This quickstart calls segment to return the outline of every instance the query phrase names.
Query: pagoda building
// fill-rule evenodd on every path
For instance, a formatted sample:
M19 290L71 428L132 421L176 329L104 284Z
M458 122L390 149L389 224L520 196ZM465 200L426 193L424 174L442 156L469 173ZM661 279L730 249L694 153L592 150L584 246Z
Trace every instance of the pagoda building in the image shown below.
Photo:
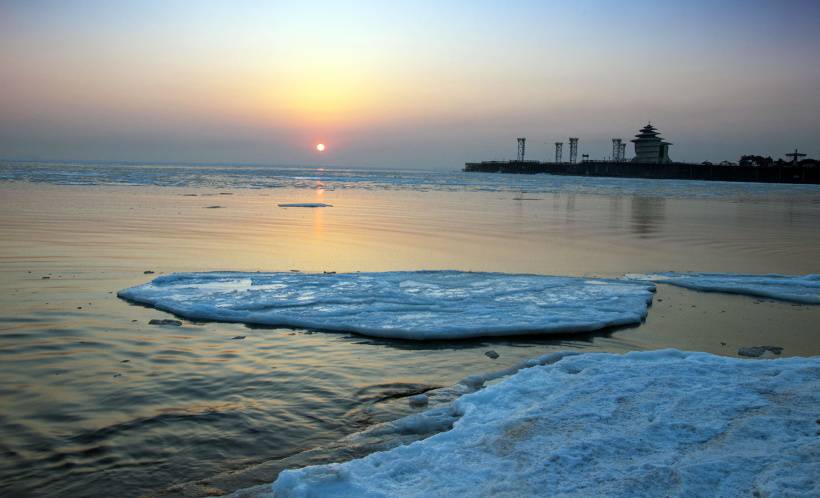
M651 122L640 130L635 139L631 140L634 144L635 150L635 156L631 162L659 164L670 163L671 161L668 155L668 148L672 144L663 140L656 128L652 126Z

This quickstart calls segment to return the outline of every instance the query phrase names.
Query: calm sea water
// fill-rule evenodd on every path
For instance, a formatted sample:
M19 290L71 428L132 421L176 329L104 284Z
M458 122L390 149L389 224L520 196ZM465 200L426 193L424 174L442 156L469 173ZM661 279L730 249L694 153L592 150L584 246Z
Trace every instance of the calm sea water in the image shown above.
M383 191L390 190L461 192L500 192L523 191L537 193L650 196L668 198L706 198L783 197L797 195L818 198L818 187L811 185L794 185L666 180L662 181L607 178L588 178L536 175L468 174L457 171L381 170L368 169L283 167L242 165L141 164L131 163L73 163L10 162L0 160L0 181L21 181L62 185L97 186L101 185L182 187L186 188L301 189L349 189Z
M802 186L424 172L275 168L234 166L0 163L0 496L130 496L222 493L268 481L300 451L326 445L373 423L411 412L401 396L453 383L469 374L503 368L554 350L617 351L671 347L733 355L738 347L761 344L783 345L785 355L820 355L820 339L816 333L820 308L744 297L701 293L661 286L646 322L638 327L577 336L508 338L423 344L378 340L353 335L184 321L181 327L150 326L148 320L172 316L116 299L116 291L167 272L225 270L380 271L384 270L449 269L611 276L625 273L671 270L798 273L820 273L820 187ZM278 202L322 202L334 205L325 209L280 209ZM494 361L483 354L490 348L501 355Z

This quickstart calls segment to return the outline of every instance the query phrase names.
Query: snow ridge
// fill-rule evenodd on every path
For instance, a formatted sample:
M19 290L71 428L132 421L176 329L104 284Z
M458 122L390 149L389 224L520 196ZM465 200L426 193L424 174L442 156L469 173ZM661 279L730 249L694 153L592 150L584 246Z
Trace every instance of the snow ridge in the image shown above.
M452 429L421 441L340 464L320 465L282 472L267 495L278 498L337 497L526 496L820 496L820 441L816 419L820 402L820 357L767 360L742 360L701 353L661 350L620 355L595 353L565 356L555 363L526 368L506 380L455 400L450 409L459 416Z

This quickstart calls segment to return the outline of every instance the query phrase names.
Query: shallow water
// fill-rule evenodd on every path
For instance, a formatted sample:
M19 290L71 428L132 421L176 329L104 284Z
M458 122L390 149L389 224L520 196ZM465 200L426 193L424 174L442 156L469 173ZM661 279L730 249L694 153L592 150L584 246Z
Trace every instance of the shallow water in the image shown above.
M815 334L820 308L746 297L701 293L660 285L647 321L639 327L581 336L511 338L422 344L371 339L352 335L183 321L182 327L148 325L149 320L175 317L116 299L115 291L150 280L157 274L179 271L242 270L365 271L449 269L615 277L627 272L702 271L820 273L820 188L676 182L527 177L409 172L360 173L277 170L275 174L242 173L239 179L201 167L150 176L137 168L131 185L116 185L124 173L93 164L68 167L50 165L21 182L20 173L0 185L0 448L0 494L11 496L136 496L161 492L173 484L206 478L327 443L373 422L364 405L433 386L449 385L470 374L503 368L553 350L619 351L671 347L733 355L740 346L767 344L784 346L784 355L820 355L820 338ZM277 203L322 202L334 207L313 209L279 208ZM102 180L63 185L76 169ZM222 492L258 483L239 479ZM275 189L264 184L270 177L285 178ZM501 355L494 361L483 354L490 348Z

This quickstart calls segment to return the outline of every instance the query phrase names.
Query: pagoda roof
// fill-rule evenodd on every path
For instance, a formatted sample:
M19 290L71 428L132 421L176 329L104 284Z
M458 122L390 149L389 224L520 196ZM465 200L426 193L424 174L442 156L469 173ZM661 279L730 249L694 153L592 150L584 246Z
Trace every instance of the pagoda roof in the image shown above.
M640 132L634 136L637 138L640 139L650 139L659 138L660 133L650 122L638 131Z

